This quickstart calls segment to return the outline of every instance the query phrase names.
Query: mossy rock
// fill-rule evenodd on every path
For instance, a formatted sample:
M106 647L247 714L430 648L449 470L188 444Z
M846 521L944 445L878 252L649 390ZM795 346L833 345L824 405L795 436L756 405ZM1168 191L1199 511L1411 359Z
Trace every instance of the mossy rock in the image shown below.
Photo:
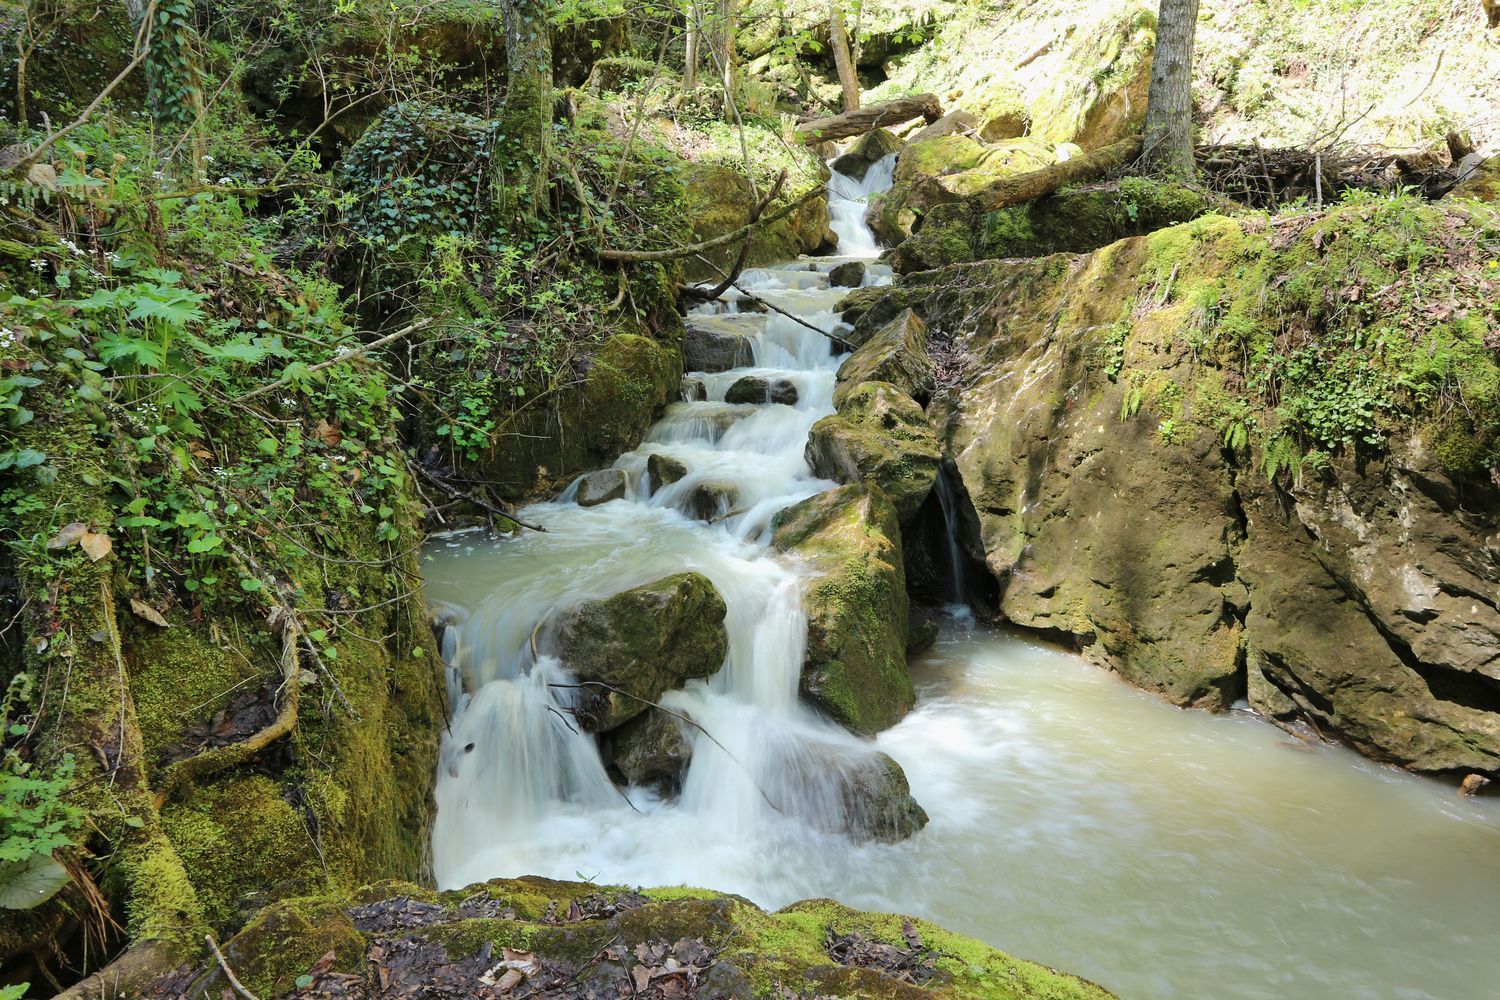
M715 163L700 162L687 165L684 178L685 194L684 215L690 222L695 241L707 241L741 228L748 222L753 200L749 180L738 170ZM801 255L831 252L836 247L837 238L830 228L826 197L818 196L809 200L789 215L771 224L758 227L752 240L748 266L761 266L796 258ZM706 280L716 278L733 263L739 252L738 243L704 252L713 267L696 260L687 263L688 280ZM797 194L787 192L767 209L768 215Z
M1495 155L1476 164L1458 185L1453 190L1448 196L1458 198L1468 198L1491 203L1500 202L1500 155Z
M1156 5L1145 0L1112 0L1101 10L1091 12L1088 28L1074 32L1067 42L1059 63L1067 69L1053 80L1051 86L1031 102L1029 109L1033 135L1048 143L1075 143L1087 150L1099 149L1126 137L1144 122L1156 28Z
M556 645L564 665L586 686L575 700L575 714L587 732L610 731L644 712L667 691L680 686L687 679L709 677L721 668L728 653L728 639L724 624L727 608L710 581L697 573L681 573L598 600L586 602L566 616L559 628ZM609 687L588 688L590 681Z
M631 785L664 785L670 790L679 784L692 759L692 743L685 731L686 724L661 709L653 708L618 728L612 735L612 763Z
M855 732L870 736L898 722L912 706L916 696L906 663L908 609L898 521L894 507L880 492L862 485L846 485L812 497L777 515L774 524L773 546L806 560L819 575L809 583L803 599L808 619L808 639L800 686L803 696L829 716Z
M879 488L891 501L903 525L914 517L934 485L942 455L940 444L921 407L911 397L887 382L866 382L846 395L836 414L819 420L810 431L806 457L815 475L842 483L864 482Z
M852 393L867 382L888 383L920 404L931 398L935 387L935 364L928 350L929 334L927 326L913 310L906 309L872 335L840 364L834 396L835 405L841 409Z
M888 156L899 154L906 143L887 129L881 128L867 133L861 137L843 154L832 163L832 170L863 181L868 169Z
M1149 178L1128 177L1121 180L1064 191L1042 199L994 211L977 213L971 205L961 202L937 206L928 213L919 232L892 252L889 261L898 274L929 270L967 261L997 258L1044 256L1059 252L1080 253L1091 251L1119 240L1184 223L1224 207L1219 200L1200 189Z
M437 894L399 883L383 883L358 892L354 901L328 897L293 900L268 912L224 946L226 958L246 987L260 997L290 994L300 977L347 974L388 983L392 989L417 994L438 986L481 994L503 948L535 957L528 969L533 986L557 981L611 995L629 993L632 977L655 967L662 976L669 956L692 995L741 998L806 994L944 1000L1110 1000L1111 993L1083 980L1009 955L920 919L856 910L830 900L807 900L770 914L738 896L684 886L632 891L623 888L526 877L493 881ZM211 991L224 986L218 965L210 960L199 966L194 990ZM314 967L331 950L332 968L314 975ZM838 960L849 951L877 958ZM914 967L924 970L916 978L901 970Z
M473 475L493 484L501 495L518 500L559 488L581 472L607 465L642 441L655 418L679 393L683 373L681 355L675 345L635 333L616 333L605 340L594 356L581 385L567 386L509 414L507 433L496 438L490 450L466 466Z

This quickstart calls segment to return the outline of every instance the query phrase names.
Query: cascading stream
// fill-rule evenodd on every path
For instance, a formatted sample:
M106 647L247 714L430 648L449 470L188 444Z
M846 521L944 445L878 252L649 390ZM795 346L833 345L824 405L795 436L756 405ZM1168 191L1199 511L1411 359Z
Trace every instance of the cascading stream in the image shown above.
M445 639L454 717L442 746L433 847L437 880L446 887L518 871L571 877L580 872L640 883L697 881L761 895L781 853L811 837L836 836L845 824L838 772L846 763L869 757L869 747L801 705L797 694L807 626L800 599L806 571L768 551L770 522L778 511L834 485L813 477L803 456L811 424L831 412L837 360L830 340L784 315L740 311L734 298L700 307L694 321L723 324L750 336L754 365L720 373L691 373L694 399L673 404L638 449L615 463L629 479L626 498L587 509L576 505L577 483L553 502L528 507L525 517L550 529L501 542L466 534L439 541L432 550L427 589L451 620ZM717 675L665 695L662 706L691 718L709 735L690 733L694 756L677 799L667 802L648 789L616 790L605 771L594 738L569 725L570 677L555 657L531 644L536 625L584 602L687 570L706 575L726 602L729 654ZM811 325L832 332L840 325L833 307L847 290L830 288L828 271L841 262L872 257L879 249L862 220L867 195L890 183L890 159L872 167L862 183L838 174L830 185L830 213L843 256L746 271L739 285ZM787 381L798 392L795 404L738 404L724 401L731 386L746 375ZM735 506L708 522L688 515L695 495L707 484L732 486ZM657 453L673 458L689 470L682 479L652 492L646 466ZM869 262L866 283L889 283L889 269ZM450 584L444 570L463 567Z

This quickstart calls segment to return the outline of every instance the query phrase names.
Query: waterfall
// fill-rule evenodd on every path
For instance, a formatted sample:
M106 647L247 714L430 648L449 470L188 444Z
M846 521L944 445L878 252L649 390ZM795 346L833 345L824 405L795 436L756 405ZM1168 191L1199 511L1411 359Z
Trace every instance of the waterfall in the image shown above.
M943 519L949 573L947 583L947 613L956 619L971 620L972 615L965 575L965 564L958 536L958 502L950 479L947 464L939 468L934 487Z
M726 325L751 339L753 364L723 373L689 373L683 400L669 407L640 447L615 462L627 479L626 497L591 508L576 505L576 483L552 502L527 507L525 518L550 530L500 541L465 533L436 541L429 550L428 592L443 605L449 625L444 638L455 712L442 744L433 839L434 874L445 889L500 875L593 876L645 884L695 882L763 896L777 884L778 856L809 838L840 836L849 806L839 775L869 759L870 746L805 707L797 695L808 625L800 601L808 570L769 551L770 524L776 513L834 484L814 478L804 457L810 427L830 412L838 362L829 339L778 313L742 311L732 297L697 308L691 321ZM594 740L570 721L570 675L537 635L576 605L685 570L706 575L726 602L729 653L716 675L663 696L663 707L692 719L692 760L677 798L668 800L651 789L614 787ZM836 173L829 185L830 214L844 256L747 270L738 284L816 328L834 331L841 322L834 308L846 290L829 287L828 271L843 260L872 258L880 250L863 220L867 197L890 183L893 157L871 167L863 182ZM747 374L791 384L795 403L727 403L730 387ZM733 499L712 523L692 517L694 499L706 485L729 490ZM646 466L659 453L688 469L681 479L653 490ZM865 283L889 283L889 268L870 262Z

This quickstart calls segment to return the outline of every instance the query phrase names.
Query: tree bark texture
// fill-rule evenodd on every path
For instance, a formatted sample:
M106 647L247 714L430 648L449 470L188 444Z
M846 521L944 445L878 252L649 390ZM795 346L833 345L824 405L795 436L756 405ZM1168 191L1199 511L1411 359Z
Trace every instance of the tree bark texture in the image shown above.
M837 72L843 96L843 112L856 111L860 107L861 92L851 52L841 7L841 0L830 0L830 38Z
M502 218L535 217L545 204L550 155L553 112L553 93L551 27L546 14L546 5L538 0L506 0L503 7L507 56L508 78L501 118L503 138L500 151L503 157L500 176Z
M1192 97L1192 64L1199 0L1160 0L1156 43L1153 57L1145 131L1143 167L1149 172L1190 178L1194 171L1192 119L1194 107Z
M838 115L810 120L797 126L796 131L801 141L809 145L861 135L877 128L895 126L920 117L931 123L942 117L942 104L935 94L923 94L886 103L861 108Z

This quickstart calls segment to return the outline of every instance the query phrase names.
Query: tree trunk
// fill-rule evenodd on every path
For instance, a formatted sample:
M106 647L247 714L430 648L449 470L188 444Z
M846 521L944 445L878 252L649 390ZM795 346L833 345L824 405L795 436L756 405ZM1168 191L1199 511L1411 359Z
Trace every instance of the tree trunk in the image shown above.
M1146 172L1188 177L1194 173L1192 122L1192 64L1199 0L1160 0L1156 43L1153 57L1145 131L1142 167Z
M713 44L716 63L724 89L726 117L732 117L731 107L737 100L737 80L735 56L738 4L737 0L716 0L716 9Z
M685 39L684 69L682 81L682 92L685 100L696 88L698 66L700 61L701 15L697 0L689 0L685 9L685 20L686 24Z
M850 50L849 41L845 28L841 6L841 0L830 0L830 35L835 64L843 95L843 110L847 112L857 110L860 106L861 92Z
M503 7L508 71L508 77L501 117L502 150L500 206L502 219L536 218L545 205L549 167L553 113L551 29L542 0L506 0Z

